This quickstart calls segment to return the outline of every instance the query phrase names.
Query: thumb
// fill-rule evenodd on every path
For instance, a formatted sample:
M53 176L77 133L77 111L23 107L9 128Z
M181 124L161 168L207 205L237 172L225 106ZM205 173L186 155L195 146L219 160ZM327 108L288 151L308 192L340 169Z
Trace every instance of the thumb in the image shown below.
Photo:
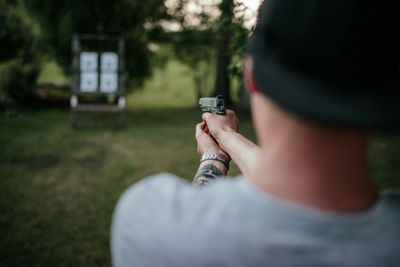
M205 121L207 121L209 118L211 114L212 113L206 112L202 114L202 119Z

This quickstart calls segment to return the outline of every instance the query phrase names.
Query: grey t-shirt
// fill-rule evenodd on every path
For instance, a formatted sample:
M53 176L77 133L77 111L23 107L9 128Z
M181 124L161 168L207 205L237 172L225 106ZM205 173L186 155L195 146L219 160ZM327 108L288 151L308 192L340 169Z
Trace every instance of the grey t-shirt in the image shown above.
M170 174L160 174L144 180L129 188L120 199L114 214L111 233L112 258L114 266L297 266L400 266L400 192L383 193L375 204L368 210L362 213L345 215L323 211L281 200L260 191L244 178L222 180L203 188L194 188L188 183Z

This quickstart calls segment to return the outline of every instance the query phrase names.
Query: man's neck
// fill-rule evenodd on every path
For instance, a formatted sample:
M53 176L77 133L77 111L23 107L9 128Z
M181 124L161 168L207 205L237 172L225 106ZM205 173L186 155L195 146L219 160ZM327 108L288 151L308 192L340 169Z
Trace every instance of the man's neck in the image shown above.
M364 132L355 130L341 130L327 129L294 123L287 125L280 123L273 126L266 136L260 138L262 150L259 164L249 178L258 188L280 198L321 209L339 212L355 212L364 210L371 206L376 199L376 192L368 175L367 158L368 135Z

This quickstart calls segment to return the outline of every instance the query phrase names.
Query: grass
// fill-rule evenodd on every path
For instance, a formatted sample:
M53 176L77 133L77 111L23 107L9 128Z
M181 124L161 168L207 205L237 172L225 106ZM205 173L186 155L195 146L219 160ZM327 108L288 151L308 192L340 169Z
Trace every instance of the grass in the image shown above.
M400 138L399 134L382 132L373 134L372 140L370 145L369 154L369 163L371 175L374 180L376 185L381 189L400 189Z
M38 78L38 82L39 84L47 82L55 82L61 84L66 84L70 83L70 78L64 75L60 66L54 61L50 61L45 63L40 74Z
M171 172L190 181L197 169L199 156L196 152L196 146L194 138L194 126L200 119L200 111L194 107L195 100L191 84L184 67L172 61L164 72L158 71L153 80L148 82L145 90L138 91L128 96L129 107L127 117L127 128L120 130L96 130L74 131L69 124L69 111L59 109L37 110L21 113L13 117L2 115L0 119L0 208L1 212L0 221L1 234L0 243L0 266L110 266L109 231L113 209L120 194L130 185L151 174L161 172ZM400 142L395 134L379 133L374 135L370 151L371 172L379 188L400 188ZM240 112L241 132L250 139L255 140L249 116ZM235 177L240 171L233 164L229 174Z
M0 189L0 205L2 212L0 223L2 231L0 259L0 266L110 266L109 243L109 230L112 212L118 197L128 186L146 176L159 172L170 172L185 178L190 181L195 173L199 157L196 152L194 137L194 125L200 120L200 112L196 109L152 109L129 111L127 128L122 130L97 130L75 131L69 127L69 112L60 110L49 110L37 111L15 117L2 117L0 121L2 128L0 135L0 168L1 172ZM242 129L254 139L249 120L243 117L244 122ZM234 165L230 174L235 175L240 172Z
M131 107L150 107L154 108L173 107L192 107L199 103L193 87L193 82L189 68L174 60L170 60L164 69L155 69L154 78L149 80L145 83L144 87L138 90L134 90L132 94L129 94L127 101Z

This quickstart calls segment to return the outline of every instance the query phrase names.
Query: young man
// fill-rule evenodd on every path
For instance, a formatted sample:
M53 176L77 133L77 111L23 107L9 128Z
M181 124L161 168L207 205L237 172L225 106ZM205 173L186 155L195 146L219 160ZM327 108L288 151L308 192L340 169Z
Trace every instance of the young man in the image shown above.
M258 147L238 133L238 121L233 111L228 111L226 116L206 114L196 128L196 137L202 161L192 187L171 174L160 174L144 180L128 189L119 202L114 215L112 230L112 253L114 266L400 266L400 192L377 193L369 175L367 163L368 132L371 127L396 129L400 126L399 107L399 41L397 37L398 5L395 1L383 4L377 1L321 1L277 0L265 2L260 10L259 22L253 35L245 69L246 83L251 95L253 120L259 143ZM233 180L224 179L230 158L238 165L244 176Z

